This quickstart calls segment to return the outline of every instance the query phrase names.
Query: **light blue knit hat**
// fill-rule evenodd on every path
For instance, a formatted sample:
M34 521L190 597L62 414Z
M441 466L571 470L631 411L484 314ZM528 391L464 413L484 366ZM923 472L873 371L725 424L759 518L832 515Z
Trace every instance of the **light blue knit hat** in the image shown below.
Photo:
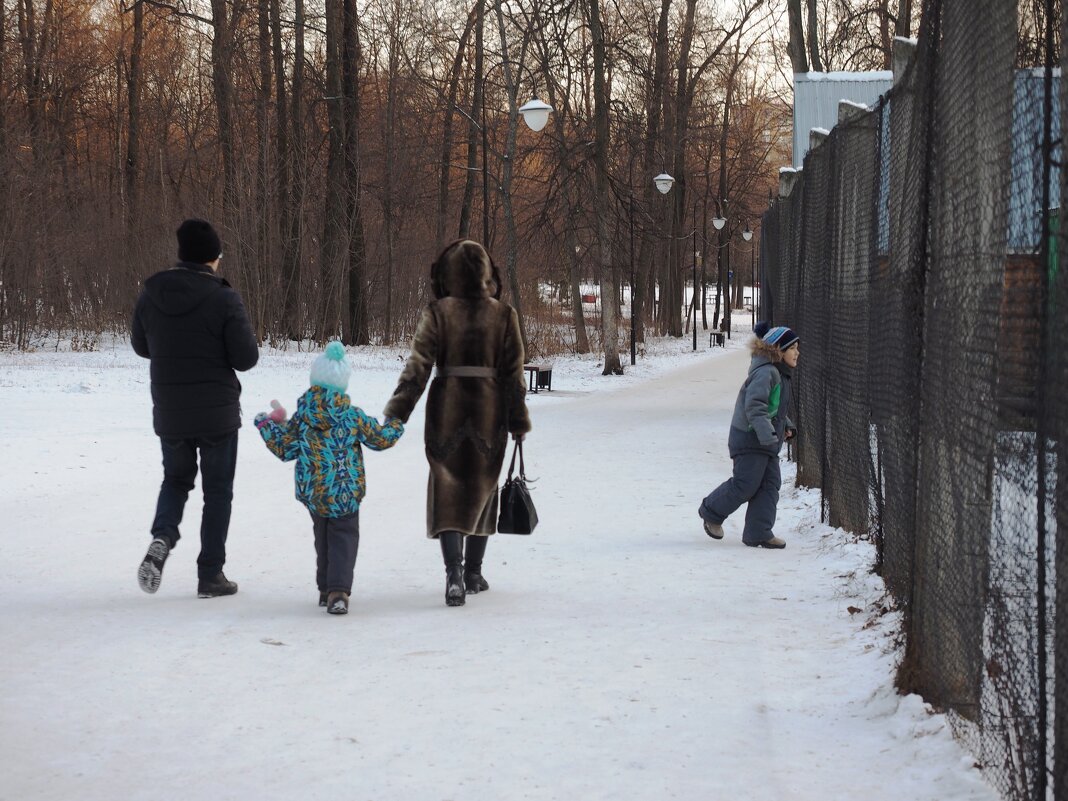
M346 352L342 343L338 341L332 341L326 347L323 353L314 361L310 373L310 383L314 386L320 386L337 391L342 394L346 393L351 371L349 364L345 358Z

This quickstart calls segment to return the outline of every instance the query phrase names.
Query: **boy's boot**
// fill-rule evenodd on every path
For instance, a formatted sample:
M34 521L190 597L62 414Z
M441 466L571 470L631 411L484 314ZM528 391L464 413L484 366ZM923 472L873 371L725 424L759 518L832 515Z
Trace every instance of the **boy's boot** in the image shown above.
M468 535L465 539L464 582L467 594L475 594L489 589L489 585L482 575L482 564L489 537L485 536Z
M772 538L754 543L744 543L748 546L753 547L758 547L772 549L784 549L786 546L786 542L774 535Z
M326 604L328 614L343 615L348 613L349 595L341 591L333 591L329 593Z
M161 580L162 571L169 554L171 547L170 541L162 537L158 537L153 539L143 560L138 569L138 582L142 590L147 593L154 593L158 590Z
M198 584L198 598L208 598L232 595L238 591L238 587L237 583L230 581L225 577L224 573L220 571L217 575L211 578L200 578Z
M321 607L327 607L328 603L328 593L325 591L320 591L318 605Z
M460 532L452 531L439 533L439 539L446 570L446 605L451 606L460 606L465 604L465 590L463 576L463 536Z
M722 539L724 536L724 530L721 524L713 523L705 519L704 524L704 532L710 537L714 539Z

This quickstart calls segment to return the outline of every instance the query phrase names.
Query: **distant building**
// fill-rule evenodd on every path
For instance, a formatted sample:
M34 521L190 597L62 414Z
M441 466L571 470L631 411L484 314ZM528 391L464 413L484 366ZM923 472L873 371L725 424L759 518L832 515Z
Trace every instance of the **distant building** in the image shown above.
M880 96L890 90L893 84L893 73L889 71L862 72L794 73L793 143L792 164L795 169L800 169L809 146L809 133L812 128L831 130L838 123L839 101L844 100L869 106L877 102Z

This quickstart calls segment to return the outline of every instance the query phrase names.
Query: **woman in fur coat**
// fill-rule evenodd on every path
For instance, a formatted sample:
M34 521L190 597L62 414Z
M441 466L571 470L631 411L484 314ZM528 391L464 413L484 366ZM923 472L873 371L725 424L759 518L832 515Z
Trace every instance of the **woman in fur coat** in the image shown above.
M764 321L754 327L753 353L748 375L739 392L729 431L728 446L733 463L733 475L705 498L698 509L707 535L717 540L724 537L723 521L743 504L748 504L742 538L747 546L777 549L785 548L786 542L773 534L780 486L779 452L784 442L794 436L795 428L788 415L791 399L792 372L797 366L800 348L798 334L785 326L771 327Z
M446 604L452 607L465 604L465 595L490 589L481 572L488 536L496 532L497 486L509 436L519 441L532 429L525 401L524 352L516 311L500 301L501 283L498 271L482 245L470 240L457 240L446 247L431 266L431 284L435 300L424 309L413 340L410 356L383 414L406 423L436 367L426 406L425 447L430 469L427 500L427 537L439 539L446 569Z

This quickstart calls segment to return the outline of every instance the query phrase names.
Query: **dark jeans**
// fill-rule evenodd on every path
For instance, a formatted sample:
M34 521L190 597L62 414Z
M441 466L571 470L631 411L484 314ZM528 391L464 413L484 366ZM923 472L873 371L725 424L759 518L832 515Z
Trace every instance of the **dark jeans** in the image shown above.
M359 511L351 515L339 518L325 518L312 513L315 547L317 559L316 582L320 592L339 592L351 593L353 578L359 543Z
M152 536L169 539L172 548L177 545L181 535L179 529L189 492L193 489L198 467L197 456L199 451L204 504L201 525L201 550L197 560L199 578L212 578L222 570L226 560L225 546L230 518L237 453L238 433L234 432L217 437L176 439L161 438L164 477L160 490L155 518L152 525Z
M733 475L704 499L699 509L699 515L710 522L720 524L743 504L748 503L743 532L743 542L754 544L771 539L774 535L772 530L775 523L781 478L779 456L753 453L743 453L734 458Z

